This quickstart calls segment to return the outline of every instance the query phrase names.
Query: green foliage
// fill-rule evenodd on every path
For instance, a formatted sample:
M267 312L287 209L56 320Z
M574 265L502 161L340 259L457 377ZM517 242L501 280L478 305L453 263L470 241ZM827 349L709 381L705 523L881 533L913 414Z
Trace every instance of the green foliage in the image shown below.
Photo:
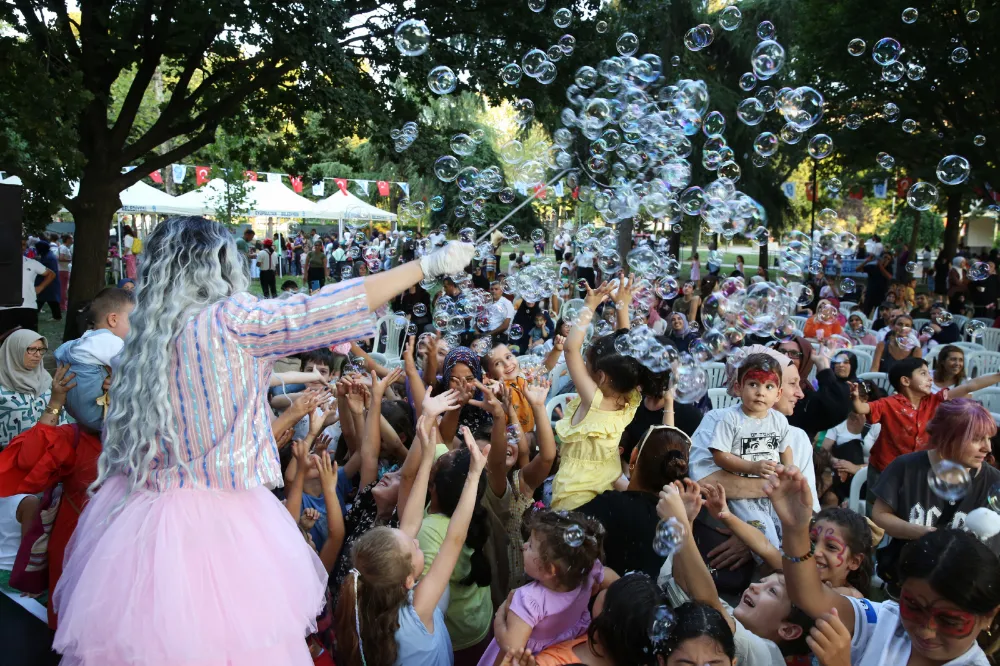
M883 241L886 247L895 248L905 243L909 244L912 236L913 222L917 217L918 211L907 207L902 207L888 231L883 235ZM932 248L939 248L944 235L945 226L941 216L930 211L919 212L918 247L922 249L926 244Z

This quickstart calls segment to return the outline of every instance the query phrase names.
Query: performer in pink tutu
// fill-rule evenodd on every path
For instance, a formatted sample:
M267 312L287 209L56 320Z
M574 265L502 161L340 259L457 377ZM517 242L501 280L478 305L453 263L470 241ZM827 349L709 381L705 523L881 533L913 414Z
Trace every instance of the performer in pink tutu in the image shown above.
M423 279L461 272L473 257L472 245L452 243L427 256L389 271L324 287L314 295L264 301L248 294L249 272L228 229L204 218L188 217L164 221L148 236L139 272L136 307L131 317L131 330L113 380L96 491L83 512L67 552L54 603L60 621L53 648L64 654L62 665L227 666L312 664L305 639L323 605L327 573L284 508L267 488L282 484L276 445L270 429L266 394L273 361L280 357L372 335L372 311Z

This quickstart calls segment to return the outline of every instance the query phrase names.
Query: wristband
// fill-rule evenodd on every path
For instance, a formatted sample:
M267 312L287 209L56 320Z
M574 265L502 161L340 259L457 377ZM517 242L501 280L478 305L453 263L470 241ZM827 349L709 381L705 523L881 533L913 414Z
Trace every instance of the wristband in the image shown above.
M52 415L58 417L61 415L62 409L61 407L57 408L47 407L44 409L44 413Z
M793 557L782 551L782 558L792 563L799 563L804 562L810 560L813 556L815 552L815 543L811 543L809 552L805 555L801 557Z

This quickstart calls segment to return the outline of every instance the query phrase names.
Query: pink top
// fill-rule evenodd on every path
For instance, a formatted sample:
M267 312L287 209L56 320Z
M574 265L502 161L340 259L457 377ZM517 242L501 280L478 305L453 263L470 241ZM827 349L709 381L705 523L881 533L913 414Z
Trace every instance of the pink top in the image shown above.
M281 357L372 335L374 328L361 278L329 285L310 296L302 294L279 300L263 300L246 293L237 294L192 316L174 343L174 350L168 371L171 377L169 394L186 469L165 452L154 458L147 486L158 491L187 487L235 490L282 483L276 443L271 431L267 393L273 362Z

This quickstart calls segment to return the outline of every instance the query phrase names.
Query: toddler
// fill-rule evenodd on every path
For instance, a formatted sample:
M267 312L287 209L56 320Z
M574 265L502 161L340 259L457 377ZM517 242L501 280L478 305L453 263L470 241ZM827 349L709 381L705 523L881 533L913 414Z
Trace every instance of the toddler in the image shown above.
M544 314L539 313L535 315L533 328L528 332L529 340L529 349L544 345L553 335L554 327L546 319Z
M604 567L600 561L603 550L604 529L599 521L580 513L555 512L544 510L534 514L529 521L530 537L524 545L524 571L535 581L514 591L506 616L495 623L496 636L479 661L479 666L494 666L500 663L504 652L526 648L536 654L548 647L576 637L585 632L590 623L589 603L592 597L619 578L616 573Z
M715 463L728 472L744 476L767 476L775 471L778 463L788 466L793 465L792 450L788 447L787 436L789 427L786 417L773 409L781 394L782 371L775 360L765 353L747 355L737 370L736 388L742 399L742 403L726 409L716 425L709 446ZM730 510L738 518L762 531L774 548L780 548L780 524L768 498L748 498L729 502Z
M101 432L107 404L106 395L100 388L113 367L113 360L124 348L124 339L129 331L129 316L135 304L133 292L111 286L101 291L94 299L86 312L91 329L85 332L81 338L64 343L53 353L59 365L69 365L77 384L84 389L67 393L67 409L75 415L81 426L93 432ZM91 397L96 394L101 396L95 401L86 400L86 395Z

